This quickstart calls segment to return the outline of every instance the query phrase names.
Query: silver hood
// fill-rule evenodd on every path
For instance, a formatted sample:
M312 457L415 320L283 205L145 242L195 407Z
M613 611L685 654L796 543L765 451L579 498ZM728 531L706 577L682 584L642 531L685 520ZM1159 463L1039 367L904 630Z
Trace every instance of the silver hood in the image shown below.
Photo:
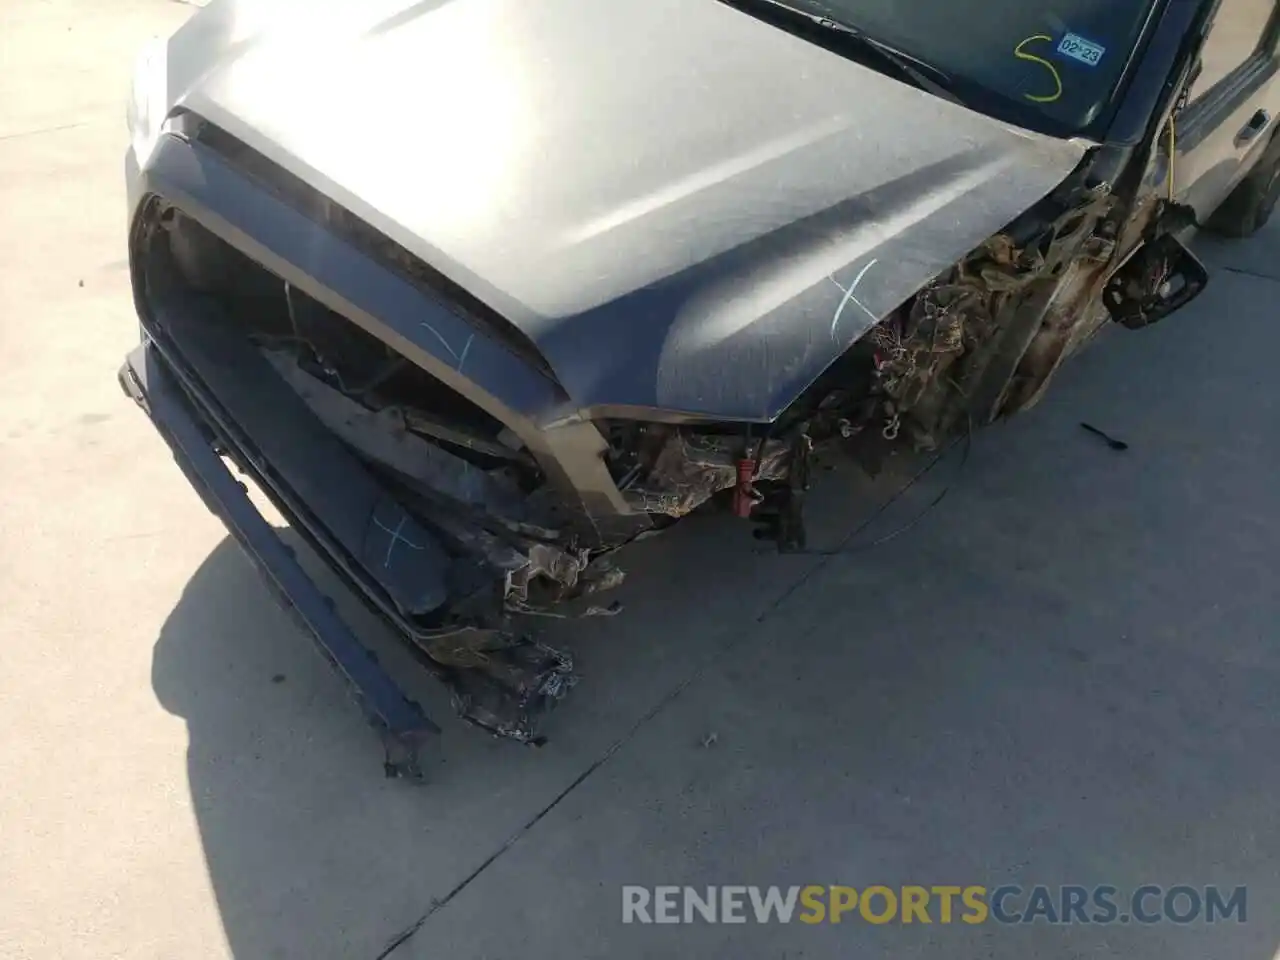
M424 0L420 2L215 2L171 39L165 55L165 107L187 106L325 193L485 301L532 338L576 406L597 413L664 409L722 418L772 419L877 319L1057 185L1076 165L1087 147L1016 129L899 83L712 0Z

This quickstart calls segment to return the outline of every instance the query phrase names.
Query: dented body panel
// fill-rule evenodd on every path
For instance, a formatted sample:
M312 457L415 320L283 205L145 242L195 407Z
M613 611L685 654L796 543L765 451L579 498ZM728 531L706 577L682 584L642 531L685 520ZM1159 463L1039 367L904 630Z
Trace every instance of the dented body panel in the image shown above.
M919 287L1049 192L1077 165L1088 146L1022 130L931 96L713 1L454 0L443 4L409 4L320 35L295 30L208 52L207 70L174 100L313 186L481 300L530 338L576 409L586 416L671 414L771 421L857 338ZM664 51L662 70L606 69L606 63L642 64L654 49ZM467 339L441 333L444 349L460 353Z
M493 734L538 743L537 718L576 683L572 659L523 633L522 615L566 616L564 605L618 585L616 549L695 510L720 505L759 523L782 551L807 550L803 509L815 457L836 451L874 474L887 455L936 451L976 428L1034 404L1063 362L1109 318L1134 329L1154 323L1203 289L1205 271L1177 238L1198 221L1176 176L1175 122L1209 123L1185 97L1211 4L1197 0L1157 3L1127 83L1104 106L1117 135L1096 143L1032 132L962 105L935 79L875 48L846 56L828 44L775 23L718 0L377 0L371 3L216 0L141 62L129 119L130 264L144 342L120 372L125 391L149 413L189 476L306 625L394 748L387 771L417 776L420 733L431 728L314 589L226 471L229 463L262 488L332 568L450 690L458 713ZM1240 170L1280 161L1280 141L1240 148ZM1256 173L1243 186L1264 197L1279 182ZM617 606L578 603L572 615L615 615Z

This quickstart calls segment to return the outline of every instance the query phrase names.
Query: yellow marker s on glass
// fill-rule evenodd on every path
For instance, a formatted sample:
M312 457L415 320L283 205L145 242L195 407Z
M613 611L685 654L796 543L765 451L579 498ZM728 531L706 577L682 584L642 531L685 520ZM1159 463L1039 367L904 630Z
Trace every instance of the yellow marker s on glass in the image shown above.
M1024 94L1026 99L1039 103L1050 103L1059 99L1064 91L1061 79L1056 67L1051 61L1024 51L1027 45L1037 41L1046 41L1051 43L1053 38L1047 35L1036 35L1023 39L1014 49L1014 56L1018 59L1037 63L1043 66L1051 75L1055 84L1055 92L1050 95L1041 96L1030 94Z

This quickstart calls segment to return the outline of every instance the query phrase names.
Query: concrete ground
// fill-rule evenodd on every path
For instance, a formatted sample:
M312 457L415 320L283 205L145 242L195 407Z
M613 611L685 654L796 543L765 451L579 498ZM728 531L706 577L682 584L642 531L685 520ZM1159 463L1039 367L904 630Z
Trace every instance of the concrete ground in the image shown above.
M1280 554L1280 424L1274 359L1280 352L1280 223L1247 244L1206 246L1215 279L1193 309L1144 334L1112 333L1073 365L1041 408L975 440L967 464L954 457L848 541L874 489L832 480L815 545L839 555L784 558L756 551L740 526L697 519L633 552L627 615L552 632L577 653L586 680L552 721L543 751L518 749L447 721L430 786L383 781L376 746L341 689L183 481L143 416L121 397L113 373L135 335L124 257L120 159L128 60L143 39L173 29L189 9L163 0L14 0L0 8L0 730L0 956L7 958L426 958L972 956L1002 957L1271 958L1280 939L1280 804L1276 559ZM1138 926L622 926L620 885L647 884L1175 884L1249 886L1247 923ZM946 500L900 537L867 547L905 523L949 484ZM1087 419L1132 444L1118 455L1078 428ZM427 708L449 721L438 691L425 688Z

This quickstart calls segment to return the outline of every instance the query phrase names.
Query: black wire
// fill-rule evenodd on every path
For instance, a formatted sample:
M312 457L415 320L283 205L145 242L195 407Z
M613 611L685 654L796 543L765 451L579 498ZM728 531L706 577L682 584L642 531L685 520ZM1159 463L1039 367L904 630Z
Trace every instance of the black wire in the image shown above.
M917 513L910 521L891 532L866 543L849 545L847 541L833 550L816 550L794 551L798 553L827 557L853 554L883 545L912 529L943 501L959 480L968 462L972 446L972 420L970 416L963 441L965 445L961 458L952 477L936 497ZM943 459L951 451L953 444L944 449L913 480L902 492L904 493ZM866 526L856 529L849 536L850 540Z
M340 372L326 361L314 344L303 336L297 322L292 296L292 286L286 281L283 285L288 315L292 332L292 337L281 338L288 342L303 346L309 350L316 361L326 366L328 371L336 381L341 392L353 398L360 398L386 383L393 376L403 368L405 359L387 348L388 359L385 365L374 373L366 383L356 387L348 387Z

